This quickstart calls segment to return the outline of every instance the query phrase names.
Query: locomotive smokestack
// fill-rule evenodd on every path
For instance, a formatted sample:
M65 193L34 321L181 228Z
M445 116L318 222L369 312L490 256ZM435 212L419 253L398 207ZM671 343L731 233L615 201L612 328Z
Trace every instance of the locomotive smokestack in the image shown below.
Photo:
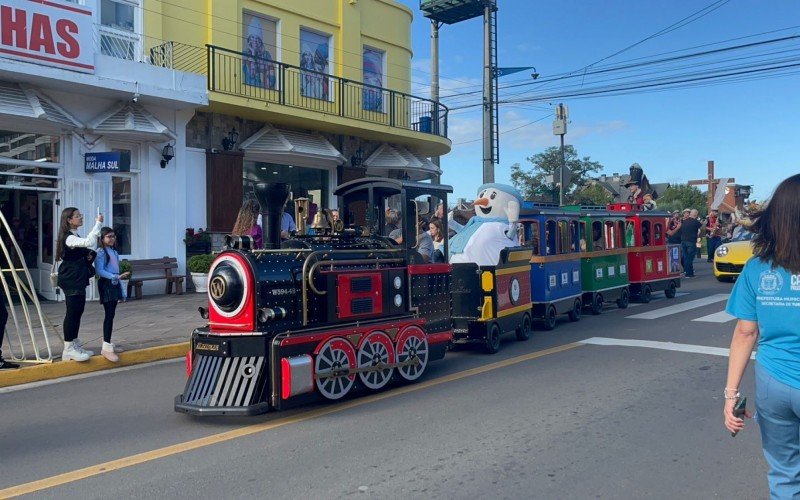
M284 183L257 183L255 187L254 191L261 208L264 240L264 248L269 249L279 249L281 242L281 223L284 206L289 194L289 185Z

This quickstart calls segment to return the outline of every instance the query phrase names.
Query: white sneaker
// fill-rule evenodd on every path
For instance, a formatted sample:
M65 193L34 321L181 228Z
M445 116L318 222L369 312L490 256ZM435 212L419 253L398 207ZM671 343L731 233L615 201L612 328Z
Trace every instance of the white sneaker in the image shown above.
M67 342L65 346L64 350L62 354L62 361L66 361L73 360L81 362L84 362L90 359L91 355L84 351L82 351L76 347L76 344Z
M81 352L86 354L90 357L94 355L94 352L90 350L85 349L82 345L79 344L77 340L73 342L73 344L76 349Z

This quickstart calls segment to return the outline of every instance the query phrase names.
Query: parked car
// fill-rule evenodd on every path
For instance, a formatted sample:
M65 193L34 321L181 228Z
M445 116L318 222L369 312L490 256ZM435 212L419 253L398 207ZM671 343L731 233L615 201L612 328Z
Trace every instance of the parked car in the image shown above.
M748 231L742 231L735 236L729 241L723 244L715 250L714 263L714 274L718 281L731 281L736 279L741 272L745 264L753 255L753 250L751 242L754 234Z

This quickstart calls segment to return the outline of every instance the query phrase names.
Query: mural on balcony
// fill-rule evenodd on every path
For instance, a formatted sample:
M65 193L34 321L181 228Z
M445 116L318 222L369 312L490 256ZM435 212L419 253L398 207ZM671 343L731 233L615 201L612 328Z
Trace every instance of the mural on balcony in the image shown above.
M373 49L365 48L363 52L362 62L363 66L363 83L377 88L364 86L363 91L363 102L362 107L364 110L371 111L383 112L383 78L383 63L384 53Z
M277 34L277 25L276 21L249 13L243 12L243 24L244 29L242 44L242 73L245 84L267 89L275 89L276 83L276 65L272 63L273 59L272 54L276 54Z
M330 99L329 88L329 79L326 75L329 71L329 54L330 36L306 30L300 30L300 47L301 51L300 64L301 69L311 71L301 71L301 94L306 97L328 100Z

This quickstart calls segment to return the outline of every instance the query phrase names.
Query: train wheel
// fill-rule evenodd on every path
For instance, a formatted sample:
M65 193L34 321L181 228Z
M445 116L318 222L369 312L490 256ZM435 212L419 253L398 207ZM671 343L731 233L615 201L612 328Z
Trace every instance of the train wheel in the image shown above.
M323 397L330 400L337 400L343 397L352 389L355 379L355 374L346 375L356 364L356 354L354 348L347 340L334 337L325 342L317 351L315 363L316 384L318 390Z
M420 377L426 368L428 359L428 346L427 337L423 331L418 327L412 326L403 331L398 337L396 350L397 356L397 360L401 365L397 369L399 375L404 379L408 381L413 381Z
M580 299L576 299L572 310L568 313L569 321L576 322L580 320L582 313L582 303Z
M358 365L359 369L375 367L380 364L385 365L394 364L395 360L395 354L394 347L390 338L383 332L375 331L363 338L357 354ZM383 370L359 371L359 377L362 383L368 388L374 390L382 389L391 379L394 369L388 368Z
M531 319L529 314L524 314L520 327L516 331L516 336L518 340L523 341L530 339L532 332L532 324Z
M642 303L648 303L651 301L652 291L650 285L646 284L642 287L639 298Z
M670 282L664 292L666 297L670 299L674 298L676 295L676 291L677 287L675 281L670 281Z
M487 353L491 354L495 354L499 350L500 344L500 338L502 333L497 323L493 323L488 327L487 335L484 347Z
M598 315L602 313L603 305L603 299L602 294L597 293L594 297L591 306L591 313L594 315Z
M626 288L627 289L623 289L622 293L619 299L616 300L617 304L620 309L625 309L629 306L630 297L628 289Z
M552 330L556 327L557 313L555 306L551 304L547 309L544 318L544 325L546 330Z

